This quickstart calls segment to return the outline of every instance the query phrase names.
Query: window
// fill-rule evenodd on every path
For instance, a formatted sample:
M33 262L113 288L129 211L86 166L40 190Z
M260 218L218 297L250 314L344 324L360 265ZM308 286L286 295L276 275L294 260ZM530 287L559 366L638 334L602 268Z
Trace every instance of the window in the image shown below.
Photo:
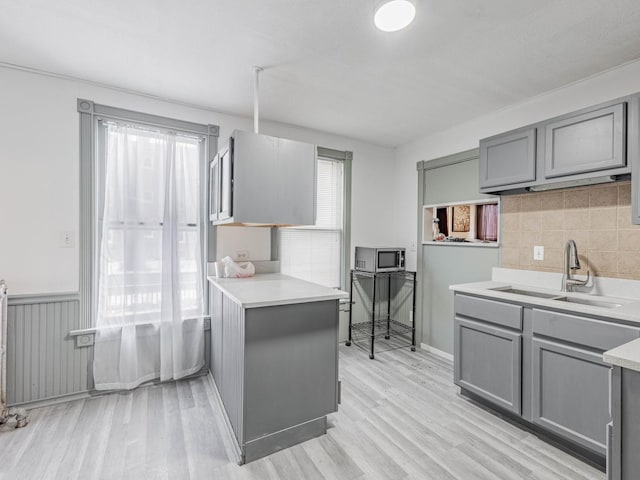
M98 294L98 263L103 253L109 256L105 258L106 272L113 276L120 275L120 287L113 286L107 295L110 306L138 304L141 312L150 315L159 300L153 290L157 288L157 269L160 252L161 225L165 222L159 215L159 206L164 198L163 179L175 178L175 185L186 184L189 188L176 191L180 196L174 216L178 217L175 243L179 256L196 242L200 254L201 288L205 285L206 270L204 266L209 228L201 228L206 225L206 189L208 172L207 161L217 150L218 126L206 125L96 104L90 100L78 99L77 108L80 115L80 232L79 244L81 268L80 285L80 329L93 329L96 325ZM127 173L118 172L119 183L107 181L106 151L117 147L124 155L137 157L135 162L127 162ZM194 288L194 255L188 260L179 262L177 266L184 273L185 285L188 271L192 277L190 290ZM172 175L165 175L165 153L174 151L175 167ZM122 249L125 235L128 240L134 236L137 240L137 252ZM135 295L124 295L121 288L140 282ZM101 250L102 238L109 251ZM114 196L115 191L123 193L126 187L126 195ZM207 299L205 295L205 311L207 311ZM184 291L185 299L191 295Z
M345 287L345 265L348 265L348 243L349 233L348 210L350 186L350 152L338 152L326 149L319 149L319 156L317 160L317 207L316 222L315 226L279 228L279 256L281 264L281 272L299 278L330 287Z
M179 297L180 308L185 317L202 316L202 269L201 220L200 167L204 145L203 137L155 129L147 126L100 120L98 124L98 136L104 139L98 152L99 171L104 173L98 178L99 192L96 228L96 273L99 315L103 317L117 317L119 323L127 323L126 317L135 317L137 322L158 322L163 299L162 284L169 268L177 277L174 288Z

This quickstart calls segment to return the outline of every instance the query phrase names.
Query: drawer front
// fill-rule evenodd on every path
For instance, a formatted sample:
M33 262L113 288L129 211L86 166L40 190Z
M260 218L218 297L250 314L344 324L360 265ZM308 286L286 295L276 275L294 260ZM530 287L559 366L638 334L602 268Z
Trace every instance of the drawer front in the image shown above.
M635 339L640 336L639 328L572 315L537 309L533 309L533 330L534 334L544 335L549 337L583 345L600 350L609 350Z
M484 398L494 404L519 415L521 414L521 391L522 387L521 372L521 352L522 334L477 322L456 317L454 321L454 381L458 386Z
M610 367L602 362L601 355L582 349L542 339L533 338L533 393L532 404L533 422L600 455L606 455L606 426L611 420L608 409L609 395L608 388Z
M454 307L456 315L460 315L477 319L521 331L522 329L522 315L523 307L521 306L480 298L459 294L455 294Z

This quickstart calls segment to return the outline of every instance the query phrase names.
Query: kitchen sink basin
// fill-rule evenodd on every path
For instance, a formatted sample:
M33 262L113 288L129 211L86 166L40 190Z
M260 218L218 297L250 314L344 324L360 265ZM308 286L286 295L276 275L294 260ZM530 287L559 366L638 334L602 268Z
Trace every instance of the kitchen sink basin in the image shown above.
M521 295L535 297L548 299L552 299L558 297L558 294L552 294L540 292L532 291L525 290L513 288L507 287L509 288L498 288L493 290L495 290L507 293L511 293Z
M493 288L493 290L502 292L551 300L568 303L578 304L588 306L611 309L620 307L626 302L619 303L615 301L609 301L585 298L581 297L566 296L563 292L551 293L534 291L510 287Z
M554 298L554 300L570 303L580 304L590 306L605 308L616 308L622 306L622 305L618 303L608 302L596 300L582 298L570 297L561 297L559 298Z

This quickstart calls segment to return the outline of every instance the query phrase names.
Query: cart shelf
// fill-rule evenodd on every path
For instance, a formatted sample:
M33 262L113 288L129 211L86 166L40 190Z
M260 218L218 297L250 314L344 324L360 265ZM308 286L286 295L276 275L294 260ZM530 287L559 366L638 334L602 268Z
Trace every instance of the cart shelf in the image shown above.
M351 270L351 307L349 311L349 338L345 345L349 346L352 344L368 350L370 359L375 359L375 345L378 338L405 340L394 348L408 346L415 352L415 303L416 273L408 271L386 272L374 273ZM365 290L365 282L371 291L363 293L367 298L365 309L370 308L370 312L365 311L365 321L355 321L353 311L356 304L354 300L354 287L361 287Z

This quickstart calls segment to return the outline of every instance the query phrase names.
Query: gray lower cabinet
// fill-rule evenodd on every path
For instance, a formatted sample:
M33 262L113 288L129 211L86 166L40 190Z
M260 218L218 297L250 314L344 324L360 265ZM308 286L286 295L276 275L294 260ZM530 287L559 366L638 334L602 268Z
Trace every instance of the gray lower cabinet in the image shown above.
M549 340L533 338L533 395L532 402L533 422L557 434L594 452L604 456L606 452L606 426L610 421L608 404L609 398L609 366L602 362L602 354Z
M550 178L604 170L615 169L626 166L626 101L612 105L595 109L575 115L571 114L545 124L545 178Z
M625 421L615 423L615 413L612 420L609 391L611 368L601 360L604 352L640 337L640 328L615 322L602 317L590 317L510 302L484 298L456 292L454 299L454 379L461 392L516 416L521 421L548 433L601 463L620 437L616 432L616 425L627 425ZM637 435L640 446L640 429L631 429L626 435ZM637 413L640 418L640 401L636 401ZM635 387L640 394L640 379Z
M331 300L254 308L244 308L216 287L212 287L211 354L211 370L229 423L232 429L244 464L314 437L326 433L326 415L338 409L338 300Z
M609 405L609 376L612 368L602 361L602 353L639 337L640 331L637 327L545 309L533 308L532 313L532 422L600 456L605 456L607 445L607 425L611 420Z
M486 139L480 141L480 187L484 188L517 184L534 181L536 177L536 127L531 127Z
M607 458L607 480L637 480L640 476L640 431L640 372L620 367L613 367L613 372L611 384L611 404L613 420L608 429L609 439L609 446Z
M455 352L454 375L454 380L457 385L495 404L500 407L519 415L522 407L521 400L522 382L521 347L522 337L521 333L512 331L485 323L456 317L454 324L454 348Z

